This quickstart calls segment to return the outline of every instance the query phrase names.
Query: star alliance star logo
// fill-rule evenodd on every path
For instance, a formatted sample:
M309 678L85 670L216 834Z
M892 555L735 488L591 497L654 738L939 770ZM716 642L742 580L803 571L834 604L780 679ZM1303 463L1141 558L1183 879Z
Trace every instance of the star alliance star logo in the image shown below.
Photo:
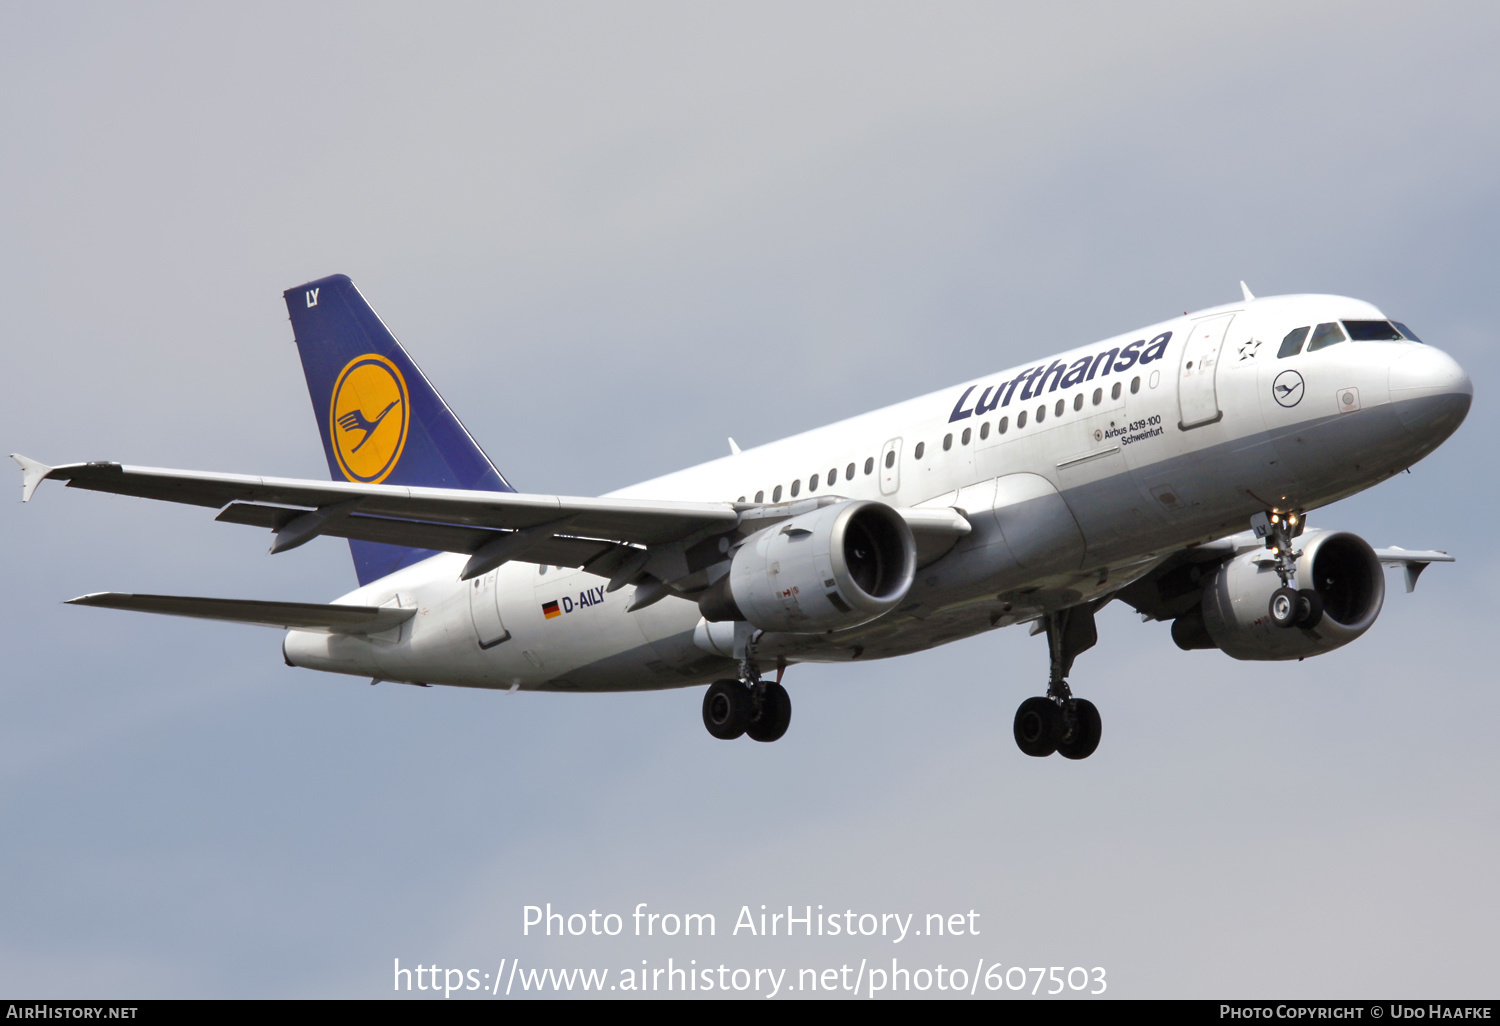
M1263 341L1256 339L1250 339L1240 345L1239 350L1239 358L1241 362L1255 358Z

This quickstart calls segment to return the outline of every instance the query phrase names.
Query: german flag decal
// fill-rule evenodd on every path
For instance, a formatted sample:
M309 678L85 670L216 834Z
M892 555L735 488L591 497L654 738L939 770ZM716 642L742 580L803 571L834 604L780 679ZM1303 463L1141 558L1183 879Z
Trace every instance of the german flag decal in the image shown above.
M542 605L542 609L545 619L551 619L562 615L558 601L552 601Z

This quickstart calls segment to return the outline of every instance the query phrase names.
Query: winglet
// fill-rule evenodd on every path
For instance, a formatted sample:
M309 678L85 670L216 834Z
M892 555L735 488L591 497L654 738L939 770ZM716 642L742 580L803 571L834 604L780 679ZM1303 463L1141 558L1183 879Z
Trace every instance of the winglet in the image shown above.
M1251 291L1243 280L1241 280L1240 284L1245 302L1253 301L1255 298Z
M19 465L23 472L23 489L22 502L28 502L39 485L51 472L54 468L21 455L12 453L11 457Z

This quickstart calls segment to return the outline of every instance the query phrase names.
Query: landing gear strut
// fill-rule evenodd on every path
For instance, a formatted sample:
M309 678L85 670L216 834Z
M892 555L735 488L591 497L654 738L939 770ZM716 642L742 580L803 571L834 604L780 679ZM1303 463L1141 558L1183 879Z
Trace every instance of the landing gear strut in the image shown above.
M1274 569L1283 585L1271 594L1268 611L1271 622L1278 628L1312 628L1321 620L1324 610L1320 595L1313 589L1298 589L1296 583L1296 564L1302 553L1294 548L1293 539L1301 535L1305 525L1304 517L1298 511L1284 512L1272 510L1257 514L1251 518L1251 527L1256 536L1265 539L1265 545L1275 557Z
M1018 709L1014 723L1014 737L1023 754L1044 758L1056 752L1070 759L1085 759L1095 751L1101 738L1102 724L1097 708L1089 701L1074 697L1066 680L1076 656L1094 645L1097 640L1093 606L1083 605L1046 613L1044 622L1051 658L1051 670L1047 695L1027 699Z
M758 742L772 742L781 738L788 728L791 716L791 704L789 694L779 681L762 681L759 668L753 656L751 637L746 637L740 657L742 680L726 679L717 681L708 688L703 700L703 722L710 734L720 740L733 740L745 735ZM741 648L741 641L736 637L737 648Z

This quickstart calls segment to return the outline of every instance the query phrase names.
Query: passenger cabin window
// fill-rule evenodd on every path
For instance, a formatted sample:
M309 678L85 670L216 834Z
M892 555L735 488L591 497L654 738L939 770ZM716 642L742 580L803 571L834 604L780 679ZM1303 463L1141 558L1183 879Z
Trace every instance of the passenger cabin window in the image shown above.
M891 468L894 466L895 458L895 451L893 450L887 452L884 461L886 468Z
M1351 341L1372 341L1399 340L1403 336L1389 321L1371 320L1365 321L1344 321L1343 325Z
M772 499L772 503L780 503L782 492L782 486L778 485L773 488Z
M819 475L814 473L809 480L809 491L812 492L817 490L819 482ZM796 494L796 486L794 482L794 494Z
M1042 423L1045 419L1046 415L1046 407L1044 403L1036 409L1035 419L1038 424Z
M1400 322L1391 322L1401 333L1406 339L1423 344L1421 339L1417 336L1405 325Z
M794 497L798 496L800 492L800 479L797 479L792 483L790 491L791 496Z
M990 424L986 421L981 426L979 436L981 440L987 439L990 431Z
M972 434L971 429L965 427L960 440L962 445L968 445L970 442Z
M1060 417L1065 411L1066 404L1064 399L1058 399L1055 405L1054 415Z
M953 439L952 433L949 433L945 435L943 442L943 448L945 452L951 450Z
M1007 432L1008 428L1008 417L1002 416L998 424L997 430L999 434L1003 434ZM1024 426L1024 420L1018 420L1018 426ZM1023 413L1021 417L1025 417Z
M1080 393L1075 396L1074 403L1074 408L1075 412L1082 409L1084 402L1084 397L1082 393Z
M1018 429L1022 429L1025 427L1027 420L1027 411L1022 410L1018 415L1016 424Z
M828 485L832 486L838 480L838 473L837 468L831 468L827 476Z
M867 476L873 472L874 461L874 457L868 457L865 463L864 474Z
M1103 392L1102 388L1096 388L1093 394L1092 403L1096 406L1101 404L1103 397Z
M845 476L846 480L852 481L854 479L856 472L856 464L852 462L846 467ZM871 468L867 463L866 474L870 472Z
M925 450L925 442L918 442L915 447L914 452L914 459L919 460L922 458Z
M754 501L758 504L764 502L764 490L760 490L755 493Z
M1132 379L1130 387L1131 394L1136 394L1139 392L1141 379L1138 375Z
M1111 400L1118 400L1121 395L1122 387L1121 383L1117 382L1113 385L1111 392Z
M1306 351L1310 353L1344 341L1345 337L1342 330L1337 322L1329 322L1318 325L1313 334Z
M1278 351L1278 358L1286 358L1297 355L1301 350L1303 344L1311 328L1310 326L1303 326L1293 330L1285 336Z

